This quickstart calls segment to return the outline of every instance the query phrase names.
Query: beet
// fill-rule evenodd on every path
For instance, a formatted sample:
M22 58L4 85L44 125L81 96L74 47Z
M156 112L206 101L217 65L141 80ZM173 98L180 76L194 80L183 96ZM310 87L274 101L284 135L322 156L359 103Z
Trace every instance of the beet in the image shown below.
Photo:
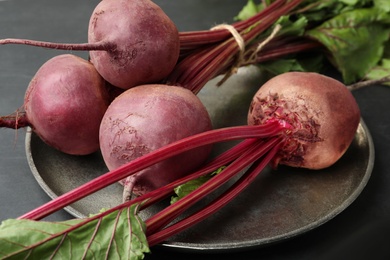
M51 59L41 66L31 81L27 89L24 102L25 116L33 130L41 139L49 145L65 153L77 155L83 155L92 153L98 151L99 147L99 129L101 120L109 104L109 97L105 86L105 82L91 63L79 57L68 54L64 54Z
M114 100L109 107L102 121L100 129L100 144L102 155L107 166L111 171L139 157L175 141L211 129L211 121L205 108L196 95L184 88L164 85L141 85L125 91ZM138 196L162 186L184 175L198 166L207 159L211 146L205 146L187 152L169 159L157 164L129 177L123 182L127 188L126 199L131 191Z
M167 15L163 12L159 6L148 0L104 0L97 5L90 19L88 35L88 42L92 44L105 42L112 45L107 51L90 51L90 55L91 61L95 66L101 75L109 82L115 86L125 89L146 83L153 83L161 80L167 76L173 69L178 59L180 49L179 34L175 25Z
M264 124L271 120L283 120L292 126L291 137L280 153L279 163L291 166L313 169L320 169L330 166L343 155L351 143L353 139L360 120L360 112L357 104L351 92L340 82L334 79L317 73L289 72L275 77L264 84L255 95L248 114L248 125Z

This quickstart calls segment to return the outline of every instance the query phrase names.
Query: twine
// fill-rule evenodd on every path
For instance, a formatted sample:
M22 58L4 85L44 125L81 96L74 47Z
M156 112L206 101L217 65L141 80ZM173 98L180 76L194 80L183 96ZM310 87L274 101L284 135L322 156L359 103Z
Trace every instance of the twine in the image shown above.
M255 61L255 56L260 52L262 48L272 40L282 28L283 27L279 24L277 24L274 28L270 35L263 41L259 43L256 49L251 55L248 60L249 62Z
M235 28L234 26L227 24L220 24L210 29L213 30L225 29L227 30L231 33L237 43L240 50L239 56L238 63L242 63L243 59L244 59L245 49L245 42L243 38L240 34Z
M239 68L244 61L245 51L245 42L243 38L240 34L235 28L234 26L227 24L221 24L216 26L215 26L210 30L215 30L224 29L228 30L231 33L235 40L240 50L238 58L236 62L232 67L229 72L227 72L224 76L217 84L217 86L219 86L223 84L231 75L237 73L238 68Z
M246 61L255 61L257 55L265 45L269 43L277 34L282 28L280 24L276 25L271 33L265 40L258 44L254 52L250 55L249 59L245 60L245 56L246 50L245 42L243 38L237 30L232 25L226 24L221 24L213 27L211 30L215 30L224 29L228 30L234 38L240 50L238 58L236 62L232 67L229 72L227 72L223 78L217 83L217 87L221 85L233 74L237 73L238 69L243 64L248 62Z

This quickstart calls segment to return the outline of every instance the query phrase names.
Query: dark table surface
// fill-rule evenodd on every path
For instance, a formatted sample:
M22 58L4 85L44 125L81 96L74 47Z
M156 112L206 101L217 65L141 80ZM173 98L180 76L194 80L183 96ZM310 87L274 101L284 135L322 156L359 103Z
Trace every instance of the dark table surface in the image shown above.
M387 245L389 240L390 218L390 162L389 158L390 146L390 117L388 113L390 109L390 90L384 86L373 86L369 88L359 90L354 93L362 112L362 116L373 138L375 149L375 165L369 182L361 194L348 208L331 220L315 229L300 236L274 245L237 252L213 253L178 252L165 249L155 248L147 259L209 259L229 257L247 259L347 259L346 256L353 256L357 259L365 259L369 256L374 259L386 259L390 253L390 249ZM0 38L25 38L61 42L85 42L87 38L87 24L91 13L98 0L83 1L69 0L65 1L55 0L1 0L0 5ZM10 218L15 218L48 201L49 197L40 187L31 173L26 159L25 148L25 130L0 129L0 221ZM45 61L62 52L25 46L0 46L0 115L10 114L22 105L25 90L30 80L37 70ZM246 0L203 0L199 1L189 0L165 1L155 1L161 6L177 25L180 31L188 30L207 29L217 24L225 22L230 23L232 19L246 2ZM64 211L60 211L48 217L47 220L64 220L73 217ZM76 53L83 57L87 57L87 53Z

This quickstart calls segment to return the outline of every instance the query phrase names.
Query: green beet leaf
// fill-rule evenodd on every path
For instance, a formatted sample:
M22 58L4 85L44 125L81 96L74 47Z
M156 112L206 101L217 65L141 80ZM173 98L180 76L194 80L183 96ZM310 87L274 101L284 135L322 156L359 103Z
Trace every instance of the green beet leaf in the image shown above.
M171 197L171 199L170 203L172 204L176 202L193 191L197 189L213 177L223 171L226 167L227 166L222 166L215 171L213 172L189 181L183 184L178 186L174 189L175 195Z
M320 53L318 54L314 54L310 56L306 57L296 57L293 59L280 59L268 61L258 65L259 67L272 74L276 75L292 71L313 72L321 72L323 68L325 57Z
M21 219L10 219L3 221L0 227L0 259L125 259L136 260L144 258L144 253L150 253L145 233L145 224L137 215L137 204L132 206L111 212L104 212L85 219L76 219L67 221L57 222L37 221Z
M376 7L384 11L389 12L390 12L390 1L386 0L375 0L373 1Z
M281 16L278 20L273 27L266 31L266 35L272 34L271 33L277 23L281 26L281 31L277 33L279 37L282 36L300 36L304 34L308 21L305 17L302 16L295 20L291 20L289 16Z
M357 9L343 13L325 22L318 27L307 32L307 35L321 42L330 52L332 57L332 61L340 71L346 84L354 82L364 77L368 71L378 64L381 59L384 52L384 47L390 32L389 24L390 20L389 14L374 8L367 8L365 9Z
M245 20L253 16L257 13L263 9L263 4L257 4L252 0L248 0L247 4L246 4L234 19L237 20Z

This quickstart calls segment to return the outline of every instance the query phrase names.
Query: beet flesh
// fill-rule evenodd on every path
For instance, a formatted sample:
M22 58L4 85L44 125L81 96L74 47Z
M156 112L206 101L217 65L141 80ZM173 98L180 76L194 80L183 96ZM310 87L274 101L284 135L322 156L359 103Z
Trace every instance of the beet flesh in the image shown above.
M105 85L105 81L98 73L91 63L79 57L69 54L63 54L55 57L49 60L41 66L31 81L26 92L24 102L24 107L27 119L31 125L34 132L47 144L65 153L76 155L84 155L99 151L99 129L101 120L109 104L109 97Z
M127 90L116 98L109 107L102 121L100 129L100 145L103 158L109 170L113 170L130 161L161 147L186 137L212 129L211 121L207 111L197 96L190 91L181 87L162 85L142 85ZM156 164L128 177L123 183L127 185L134 185L132 191L135 195L140 195L169 183L183 176L202 164L207 158L211 150L211 146L204 146L189 151Z
M249 109L248 120L249 125L263 124L270 120L282 120L292 126L290 137L279 154L278 163L296 167L315 169L325 168L335 163L346 151L353 140L360 121L360 110L353 96L344 84L332 78L317 73L295 72L290 72L276 76L264 84L255 95Z
M102 76L113 85L120 88L127 89L142 84L158 82L167 76L173 69L178 59L180 50L179 34L175 25L159 6L148 0L104 0L97 5L90 19L88 34L88 41L90 44L102 42L106 42L111 47L103 51L90 51L90 55L91 61Z

